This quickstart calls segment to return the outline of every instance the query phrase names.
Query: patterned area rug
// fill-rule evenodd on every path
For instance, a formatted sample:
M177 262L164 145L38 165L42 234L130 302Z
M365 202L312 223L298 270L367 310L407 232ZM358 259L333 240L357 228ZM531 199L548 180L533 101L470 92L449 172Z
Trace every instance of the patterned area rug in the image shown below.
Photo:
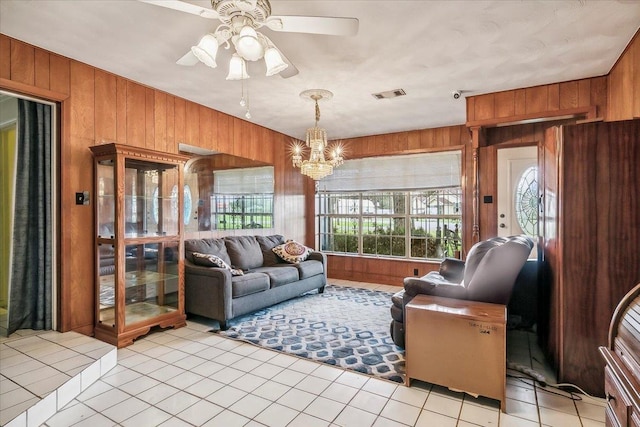
M228 322L229 329L218 333L231 338L367 374L398 382L403 382L404 366L404 350L394 345L389 333L389 326L391 319L389 311L392 293L358 288L327 285L323 294L313 291L299 297L238 318Z

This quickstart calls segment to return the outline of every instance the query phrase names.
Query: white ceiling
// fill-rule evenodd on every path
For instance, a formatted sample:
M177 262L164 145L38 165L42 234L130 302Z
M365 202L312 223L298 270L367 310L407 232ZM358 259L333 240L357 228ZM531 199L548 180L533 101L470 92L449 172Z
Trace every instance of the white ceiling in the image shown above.
M279 76L265 77L263 61L249 64L250 79L244 84L249 93L252 122L300 139L314 120L314 104L299 97L301 91L318 87L334 92L333 100L321 101L321 126L326 128L330 139L336 139L465 123L465 96L564 81L607 74L640 26L640 0L567 0L545 1L522 0L466 1L361 1L271 0L272 14L277 15L343 16L359 18L359 31L356 36L346 37L277 32L262 29L301 72L286 80ZM189 68L174 64L200 37L216 28L220 22L136 1L68 0L0 0L0 32L15 38L243 119L245 111L240 107L241 85L240 81L226 81L227 66L219 51L218 68L212 69L200 64ZM371 93L403 88L408 95L392 99L375 100ZM463 98L453 100L453 90L463 90ZM210 8L208 0L191 2Z

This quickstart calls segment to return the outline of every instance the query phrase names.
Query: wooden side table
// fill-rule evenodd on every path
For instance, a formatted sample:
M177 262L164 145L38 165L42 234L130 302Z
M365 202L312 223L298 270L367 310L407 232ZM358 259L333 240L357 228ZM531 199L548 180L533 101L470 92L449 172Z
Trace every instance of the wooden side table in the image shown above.
M506 385L506 305L452 299L418 294L405 308L405 337L406 385L409 386L412 378L430 382L474 395L480 395L499 400L501 405L501 410L505 413L506 403L505 393Z

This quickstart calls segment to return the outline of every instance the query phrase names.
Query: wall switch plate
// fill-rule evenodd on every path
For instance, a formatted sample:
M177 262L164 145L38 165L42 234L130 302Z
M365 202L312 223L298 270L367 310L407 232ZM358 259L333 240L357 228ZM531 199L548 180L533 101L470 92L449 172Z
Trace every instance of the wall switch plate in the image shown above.
M483 201L486 205L487 204L493 203L493 196L487 195L489 196L485 195L484 197L483 195Z
M419 273L417 267L415 270L414 268L414 274L413 272L414 276L418 276Z
M76 192L75 195L76 201L76 205L89 205L90 199L90 195L89 191L84 191L82 192Z

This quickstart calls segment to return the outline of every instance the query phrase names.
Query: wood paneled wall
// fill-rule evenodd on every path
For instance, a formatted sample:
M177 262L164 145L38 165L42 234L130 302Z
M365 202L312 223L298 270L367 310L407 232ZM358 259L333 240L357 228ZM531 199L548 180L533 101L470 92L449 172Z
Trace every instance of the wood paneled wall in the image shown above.
M617 304L640 280L640 198L632 196L640 193L640 119L605 123L593 123L550 129L544 142L542 184L546 198L542 219L544 226L545 268L544 279L541 285L550 298L549 304L551 308L547 336L550 353L558 371L558 382L576 384L588 393L600 396L604 395L604 361L598 351L598 346L607 346L609 324Z
M607 76L592 78L468 97L467 102L468 125L484 127L484 141L478 149L479 167L479 239L483 240L497 235L497 150L501 148L528 145L540 145L544 139L545 130L555 125L575 123L577 119L593 115L603 117L607 110L608 89ZM544 118L546 121L524 124L517 124L538 117ZM483 196L493 196L493 203L483 203ZM576 116L559 120L552 120L557 116L565 115ZM468 216L465 221L468 225L472 216ZM511 125L497 127L503 124Z
M463 125L403 132L342 140L345 150L346 159L352 159L368 157L423 153L451 149L463 149L463 165L468 163L465 157L465 148L470 142L470 134ZM328 272L330 278L361 281L402 286L403 278L414 275L414 269L418 269L418 275L422 276L428 272L439 268L439 263L420 261L398 260L370 257L360 257L336 255L329 255ZM309 180L310 190L307 194L307 211L314 212L314 192L313 181ZM307 230L315 230L314 216L308 215L307 220ZM314 237L310 231L307 238L307 245L314 246ZM467 166L464 167L462 180L464 189ZM465 214L469 205L465 193ZM462 233L471 231L466 229Z
M494 126L501 123L512 123L544 117L550 117L595 106L597 117L605 117L607 109L607 76L590 78L551 84L467 97L467 126Z
M194 103L142 85L96 68L29 45L0 34L0 88L58 102L61 108L61 120L59 206L60 217L59 280L60 285L59 298L61 316L59 326L62 331L74 330L87 334L92 333L94 321L94 253L92 232L94 225L92 206L75 206L75 191L89 190L93 193L93 160L88 147L105 142L115 142L173 153L179 152L178 144L182 143L256 160L274 165L276 201L275 210L276 228L270 231L302 240L305 236L304 181L286 161L285 144L288 139L284 135Z
M608 103L608 108L606 118L607 121L625 120L636 118L640 118L640 30L639 30L618 60L612 69L608 77L609 84Z

